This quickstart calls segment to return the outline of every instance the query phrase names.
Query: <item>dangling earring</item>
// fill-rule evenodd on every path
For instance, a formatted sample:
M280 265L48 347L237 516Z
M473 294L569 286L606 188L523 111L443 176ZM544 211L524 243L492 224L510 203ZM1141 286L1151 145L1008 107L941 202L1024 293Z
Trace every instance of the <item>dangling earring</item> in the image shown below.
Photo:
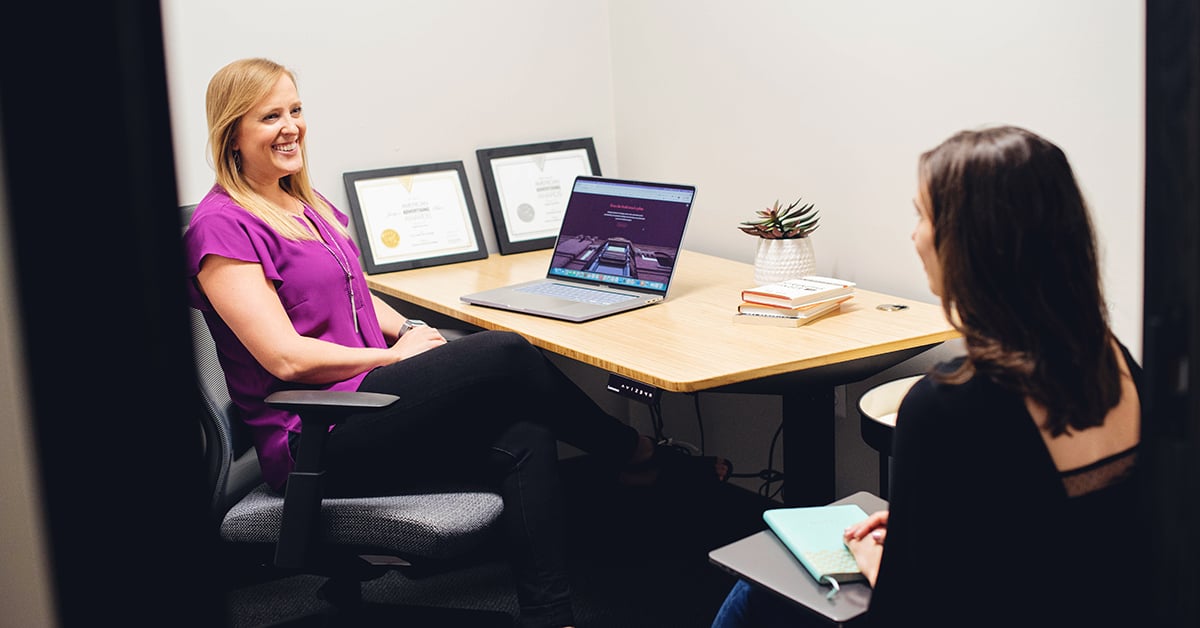
M240 151L233 151L232 157L235 167L238 172L242 172L242 162L241 158Z

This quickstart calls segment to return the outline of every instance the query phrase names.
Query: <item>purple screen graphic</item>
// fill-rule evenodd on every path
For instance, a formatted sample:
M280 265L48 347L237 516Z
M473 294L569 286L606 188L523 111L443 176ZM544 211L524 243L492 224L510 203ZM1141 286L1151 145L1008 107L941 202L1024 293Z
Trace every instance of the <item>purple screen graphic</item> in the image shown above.
M592 280L626 287L665 292L679 251L690 209L690 190L681 197L679 190L668 189L664 195L656 188L635 188L633 196L575 192L565 213L561 231L554 252L551 274ZM681 200L668 200L664 198L641 198L644 189L644 196L675 197Z

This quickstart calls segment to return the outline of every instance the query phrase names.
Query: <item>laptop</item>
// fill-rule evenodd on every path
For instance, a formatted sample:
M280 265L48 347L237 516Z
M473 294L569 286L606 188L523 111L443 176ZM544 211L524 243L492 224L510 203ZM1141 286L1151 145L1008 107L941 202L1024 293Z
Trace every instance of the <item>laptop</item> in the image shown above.
M695 195L695 186L645 182L578 175L573 183L547 272L544 278L460 296L462 302L575 322L582 322L662 302L667 296Z

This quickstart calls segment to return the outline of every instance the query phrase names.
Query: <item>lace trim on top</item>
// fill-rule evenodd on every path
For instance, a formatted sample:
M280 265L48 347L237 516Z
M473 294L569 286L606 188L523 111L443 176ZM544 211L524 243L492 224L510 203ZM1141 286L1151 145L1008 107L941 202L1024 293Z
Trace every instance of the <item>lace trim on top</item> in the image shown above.
M1068 497L1074 498L1089 494L1117 484L1131 475L1137 460L1137 446L1082 467L1061 473L1061 478Z

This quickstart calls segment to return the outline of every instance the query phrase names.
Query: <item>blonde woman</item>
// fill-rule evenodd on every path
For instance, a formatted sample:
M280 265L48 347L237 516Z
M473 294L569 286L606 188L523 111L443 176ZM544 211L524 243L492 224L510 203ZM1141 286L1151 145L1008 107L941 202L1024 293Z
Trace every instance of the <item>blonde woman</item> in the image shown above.
M520 336L505 332L480 332L448 343L435 327L407 325L405 317L369 291L358 261L360 252L346 230L348 218L310 187L304 145L307 127L293 72L267 59L243 59L225 66L212 77L207 94L207 116L216 183L196 208L185 237L191 305L205 312L233 398L252 434L266 482L282 491L292 466L301 427L298 415L265 406L264 399L274 391L299 388L385 392L401 397L394 412L382 416L356 417L331 429L325 453L328 495L363 495L401 491L455 476L489 480L504 499L503 527L520 601L519 626L568 626L573 621L565 563L557 458L557 439L601 457L637 481L658 481L680 470L699 470L700 457L684 462L604 412Z

